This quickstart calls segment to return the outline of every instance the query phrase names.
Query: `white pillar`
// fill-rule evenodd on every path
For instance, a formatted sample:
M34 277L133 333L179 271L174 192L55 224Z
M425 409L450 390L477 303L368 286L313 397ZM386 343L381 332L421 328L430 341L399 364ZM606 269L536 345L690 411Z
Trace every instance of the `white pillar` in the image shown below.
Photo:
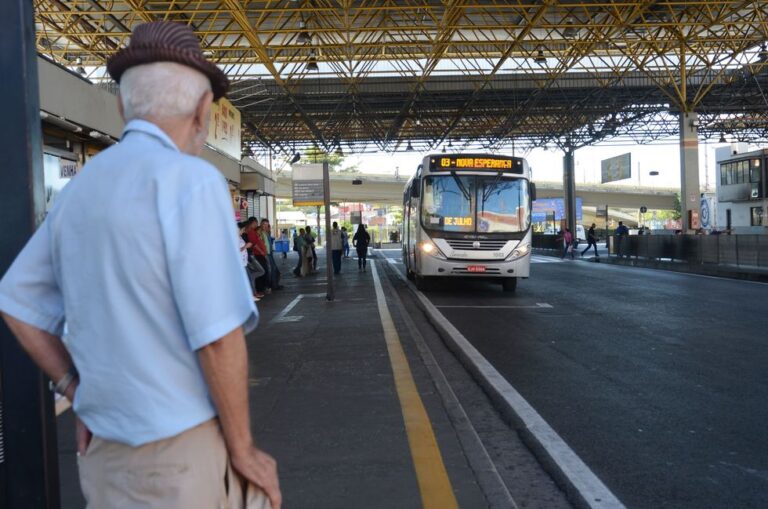
M681 208L683 231L686 232L698 226L698 219L700 212L700 192L698 146L698 115L693 112L682 112L680 116L680 159L681 181ZM691 224L689 217L689 211L696 217L696 224Z

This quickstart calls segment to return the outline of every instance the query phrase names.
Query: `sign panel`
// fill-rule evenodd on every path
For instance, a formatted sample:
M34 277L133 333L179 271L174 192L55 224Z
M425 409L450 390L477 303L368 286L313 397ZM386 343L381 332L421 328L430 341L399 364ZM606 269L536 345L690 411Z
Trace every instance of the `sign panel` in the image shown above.
M564 198L543 198L533 201L532 222L539 222L552 221L552 216L554 213L554 220L563 220L566 216L564 202ZM576 209L577 221L582 221L582 207L583 201L581 197L576 197Z
M324 206L323 170L323 164L319 164L293 165L292 178L292 193L294 206Z
M453 156L435 157L430 158L430 169L434 171L447 170L492 170L509 172L523 174L523 169L522 160L517 159L487 156Z
M354 211L350 212L350 220L351 224L361 224L362 222L362 215L361 211Z
M631 153L627 153L622 155L603 160L601 162L601 182L604 183L622 180L631 178Z
M59 167L60 171L60 178L71 178L75 176L79 171L78 163L77 162L64 159L60 159Z
M208 135L206 142L211 146L221 152L239 161L241 157L241 113L227 99L222 98L217 102L212 103Z

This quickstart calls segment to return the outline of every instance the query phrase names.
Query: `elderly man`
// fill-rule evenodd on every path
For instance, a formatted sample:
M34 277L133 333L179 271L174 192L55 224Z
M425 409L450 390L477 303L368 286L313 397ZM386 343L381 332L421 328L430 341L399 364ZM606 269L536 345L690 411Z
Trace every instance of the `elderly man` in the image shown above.
M58 197L55 206L0 282L0 311L22 346L56 385L56 389L72 401L76 416L81 485L90 508L228 508L228 489L238 485L230 466L265 491L274 509L282 505L274 459L255 447L250 430L247 375L248 365L244 333L256 327L258 316L239 257L227 184L216 169L198 157L207 135L211 102L226 94L227 78L217 67L204 59L195 34L184 25L157 21L136 27L129 46L121 50L108 62L108 71L120 85L119 107L126 123L121 142L93 158Z

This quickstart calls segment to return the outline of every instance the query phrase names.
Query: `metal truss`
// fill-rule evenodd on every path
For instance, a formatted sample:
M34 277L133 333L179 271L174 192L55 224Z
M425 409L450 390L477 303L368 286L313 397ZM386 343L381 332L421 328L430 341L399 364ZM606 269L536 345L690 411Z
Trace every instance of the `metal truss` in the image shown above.
M231 97L244 114L244 143L250 151L266 146L288 153L313 144L330 151L437 150L449 146L481 147L490 150L511 146L581 146L618 137L647 142L677 133L679 112L696 111L701 116L700 135L765 141L768 112L768 3L764 1L665 0L475 1L447 0L273 0L35 0L39 53L96 82L107 81L103 65L108 57L125 44L132 28L142 22L166 18L191 25L200 36L204 50L234 81Z

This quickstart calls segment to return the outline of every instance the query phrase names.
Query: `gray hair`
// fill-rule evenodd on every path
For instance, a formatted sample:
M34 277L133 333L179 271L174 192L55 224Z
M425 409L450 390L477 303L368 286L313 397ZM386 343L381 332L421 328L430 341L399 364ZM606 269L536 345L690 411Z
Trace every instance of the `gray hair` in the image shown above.
M200 99L204 93L211 90L210 82L204 74L188 66L171 62L157 62L132 67L125 71L121 78L120 87L120 95L126 122L135 119L145 119L149 117L160 119L166 119L191 115L194 111Z

